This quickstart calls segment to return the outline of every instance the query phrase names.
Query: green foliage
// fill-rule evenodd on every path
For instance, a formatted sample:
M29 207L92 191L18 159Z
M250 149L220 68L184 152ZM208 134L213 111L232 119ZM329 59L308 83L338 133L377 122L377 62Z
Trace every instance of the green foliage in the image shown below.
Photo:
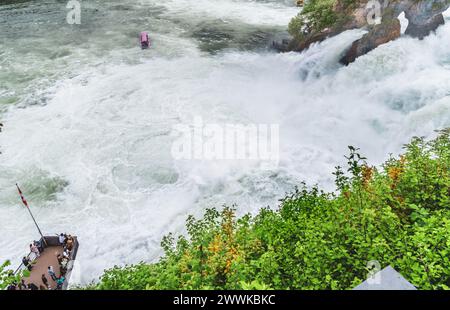
M0 290L4 290L5 289L11 284L17 284L19 283L21 278L29 276L29 271L25 270L20 273L14 274L13 270L7 269L11 264L10 261L7 261L0 265Z
M304 32L307 32L311 30L319 31L334 24L337 20L338 16L334 10L334 6L337 0L309 0L304 6L302 11L295 17L291 21L289 25L289 31L291 35L297 38L301 38Z
M368 277L367 262L377 260L383 268L389 264L419 289L449 289L450 282L450 129L439 133L437 138L428 142L421 138L414 138L411 143L405 146L405 153L397 158L392 157L378 169L367 165L364 158L355 147L349 147L347 171L337 166L335 174L337 193L325 193L317 187L310 188L302 184L282 200L277 210L262 208L256 216L247 215L236 219L234 208L225 207L220 211L209 208L202 219L189 218L187 222L188 237L179 237L176 241L173 235L166 236L161 244L166 254L156 263L113 268L105 272L98 283L90 287L100 289L350 289Z
M355 0L311 0L306 2L301 12L295 17L291 21L288 28L289 33L296 39L301 40L305 34L320 32L326 28L335 27L345 20L351 10L360 2Z

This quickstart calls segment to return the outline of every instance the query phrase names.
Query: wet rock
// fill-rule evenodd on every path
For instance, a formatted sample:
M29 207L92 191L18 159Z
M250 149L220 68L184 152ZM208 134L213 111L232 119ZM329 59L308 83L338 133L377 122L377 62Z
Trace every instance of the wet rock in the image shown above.
M422 39L427 36L432 32L436 30L439 26L445 24L445 22L444 18L442 14L438 14L433 17L423 24L414 24L411 20L405 32L405 34Z
M347 65L350 63L355 61L357 57L361 56L369 52L379 46L397 38L401 36L401 25L399 20L395 19L375 26L365 35L360 39L354 42L353 43L350 49L346 52L345 56L341 59L340 63Z
M403 11L409 23L405 34L414 37L421 39L433 32L441 25L445 23L442 13L450 7L450 0L379 0L379 1L367 0L353 1L350 5L348 0L336 0L333 10L337 17L336 22L332 25L323 29L315 29L306 24L305 28L305 32L301 39L295 39L291 41L288 47L288 51L301 51L307 48L313 43L318 42L347 30L362 28L367 29L368 33L360 39L354 42L341 60L342 63L347 64L353 62L356 58L369 52L379 46L393 40L397 39L400 35L400 24L398 17ZM374 2L377 6L377 10L375 10Z
M289 49L290 40L288 39L283 39L280 41L273 41L272 44L272 48L279 52L287 52Z
M428 0L418 1L410 0L412 3L412 5L405 9L405 17L408 19L409 23L408 27L405 33L411 36L416 37L421 39L428 35L433 31L434 31L441 25L445 23L442 13L449 8L450 4L450 0L436 0L432 1Z

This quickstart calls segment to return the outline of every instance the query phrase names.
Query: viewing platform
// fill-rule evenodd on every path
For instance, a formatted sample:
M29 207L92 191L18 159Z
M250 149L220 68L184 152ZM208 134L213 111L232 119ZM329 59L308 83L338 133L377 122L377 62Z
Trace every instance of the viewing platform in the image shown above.
M46 242L41 238L39 242L43 245L44 249L37 258L36 253L30 252L27 257L30 261L32 268L28 277L23 278L24 283L27 285L32 283L38 287L44 286L48 289L57 289L57 283L52 279L48 273L48 267L52 266L57 278L61 278L61 266L58 260L58 255L63 255L64 247L59 241L58 236L44 236ZM70 277L76 257L79 245L78 241L76 236L72 236L73 240L73 247L68 259L68 261L65 267L66 271L64 275L64 282L61 289L67 289ZM16 269L15 274L28 268L23 263ZM49 288L42 282L42 275L45 275L48 281Z

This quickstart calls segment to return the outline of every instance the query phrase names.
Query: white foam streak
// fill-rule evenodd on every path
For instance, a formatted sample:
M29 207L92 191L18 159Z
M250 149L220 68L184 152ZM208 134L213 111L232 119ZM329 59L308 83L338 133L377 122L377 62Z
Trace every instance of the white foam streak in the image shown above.
M256 25L274 25L283 26L287 25L292 17L298 13L298 9L294 5L288 6L283 1L277 2L240 1L232 0L166 0L163 5L170 9L171 14L184 15L188 15L199 18L205 17L212 18L221 19L225 21L232 22L236 20L249 24ZM159 2L157 1L149 0L152 2Z

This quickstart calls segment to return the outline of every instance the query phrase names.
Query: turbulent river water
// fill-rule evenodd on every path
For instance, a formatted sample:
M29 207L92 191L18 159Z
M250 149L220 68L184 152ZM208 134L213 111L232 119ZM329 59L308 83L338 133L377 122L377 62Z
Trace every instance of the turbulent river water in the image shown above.
M162 236L172 231L182 233L187 214L201 215L205 208L236 204L239 213L252 212L263 206L276 207L278 199L302 181L332 189L332 168L344 164L348 145L357 145L373 164L379 164L391 153L397 153L413 135L432 136L434 130L450 126L450 22L423 41L405 37L378 48L346 68L336 64L342 53L363 31L349 31L315 46L303 53L278 54L268 48L273 40L285 37L288 21L299 11L291 0L82 0L81 25L67 25L66 20L66 1L58 0L21 1L1 0L0 7L0 119L4 126L0 141L0 261L11 259L16 265L27 250L28 241L39 238L31 219L20 203L14 184L20 183L44 232L50 234L64 231L78 235L81 243L77 261L75 283L86 283L98 277L104 268L143 261L154 261L161 253L159 245ZM171 155L173 126L182 123L191 124L198 115L207 123L280 124L280 162L277 168L262 170L254 161L175 161ZM149 32L153 42L152 49L142 51L137 45L138 33L144 30Z

